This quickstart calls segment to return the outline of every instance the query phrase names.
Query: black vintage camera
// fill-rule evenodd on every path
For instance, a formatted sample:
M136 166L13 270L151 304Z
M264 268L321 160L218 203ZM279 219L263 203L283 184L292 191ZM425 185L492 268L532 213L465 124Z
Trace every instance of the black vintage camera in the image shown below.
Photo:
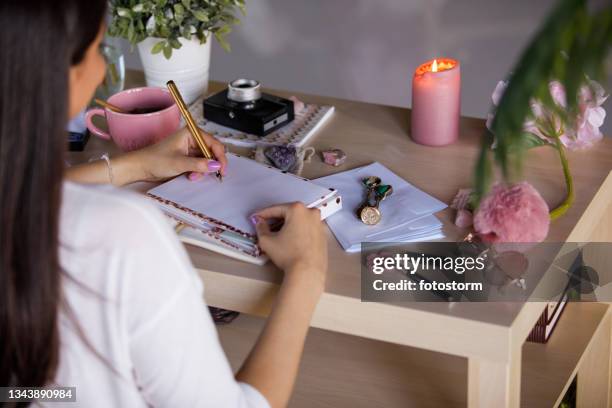
M270 133L294 119L294 108L293 101L261 92L261 87L258 81L247 79L238 79L229 83L228 88L204 100L204 116L207 120L248 133L263 136Z

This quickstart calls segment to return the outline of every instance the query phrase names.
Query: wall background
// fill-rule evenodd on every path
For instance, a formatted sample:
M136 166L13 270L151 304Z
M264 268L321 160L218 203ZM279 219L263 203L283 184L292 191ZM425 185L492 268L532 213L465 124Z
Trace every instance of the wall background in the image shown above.
M247 14L229 37L233 52L227 54L213 41L210 79L227 81L240 77L250 77L261 80L264 86L397 106L409 107L411 103L411 76L418 64L437 56L449 56L459 59L462 65L462 115L484 117L491 103L490 96L497 82L504 77L552 5L554 0L321 0L248 0ZM612 99L605 104L608 116L601 131L612 136ZM126 65L131 68L141 68L138 54L127 54ZM612 71L607 82L612 84Z

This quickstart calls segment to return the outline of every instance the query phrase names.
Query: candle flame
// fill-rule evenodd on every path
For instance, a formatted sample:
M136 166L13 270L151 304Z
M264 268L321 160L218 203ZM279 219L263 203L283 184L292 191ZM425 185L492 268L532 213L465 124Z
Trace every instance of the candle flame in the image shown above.
M434 59L431 69L432 72L437 72L438 70L438 68L437 59Z

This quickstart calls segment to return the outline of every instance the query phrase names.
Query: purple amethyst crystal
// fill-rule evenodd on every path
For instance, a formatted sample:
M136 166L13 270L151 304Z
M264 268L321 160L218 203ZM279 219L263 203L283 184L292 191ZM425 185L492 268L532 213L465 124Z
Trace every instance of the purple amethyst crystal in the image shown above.
M283 171L287 171L293 167L296 161L296 151L295 147L291 146L269 146L264 150L264 154L267 159L270 160L275 167Z

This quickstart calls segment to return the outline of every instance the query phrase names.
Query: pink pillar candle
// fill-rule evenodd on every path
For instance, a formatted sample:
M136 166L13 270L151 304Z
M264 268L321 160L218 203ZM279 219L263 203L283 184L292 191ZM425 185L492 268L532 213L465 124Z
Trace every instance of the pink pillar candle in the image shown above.
M424 63L417 68L414 74L412 85L411 137L417 143L430 146L442 146L450 144L457 140L459 131L460 105L460 65L458 61L450 58L441 58Z

